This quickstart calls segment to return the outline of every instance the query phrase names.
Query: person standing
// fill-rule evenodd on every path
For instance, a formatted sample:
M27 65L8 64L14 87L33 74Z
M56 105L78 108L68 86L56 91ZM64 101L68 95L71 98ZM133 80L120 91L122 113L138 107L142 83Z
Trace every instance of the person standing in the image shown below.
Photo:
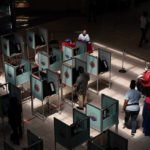
M88 32L84 29L80 35L78 36L78 40L82 41L83 42L87 42L87 44L90 40L89 34L86 33Z
M88 86L88 82L90 79L89 74L84 72L84 71L83 67L79 67L79 76L78 76L76 81L74 85L76 93L78 97L79 101L79 107L77 107L78 109L83 110L83 108L87 101L87 97L86 95Z
M21 103L20 105L16 97L12 97L10 100L10 101L8 109L8 117L9 123L13 132L10 137L10 139L14 144L19 145L20 143L19 138L23 137L22 136L22 114L21 116L22 112L22 110Z
M140 18L140 23L141 37L139 44L139 47L142 47L143 42L148 43L148 40L146 36L148 29L148 13L145 11L143 11L143 13Z
M143 128L143 132L145 136L150 136L150 95L148 95L148 98L147 96L144 102L143 110L142 114L143 118L142 126Z
M144 72L140 75L138 76L137 87L140 92L142 92L142 94L146 96L149 95L150 95L150 63L147 63L146 65L145 72Z
M123 109L122 107L122 112L125 112L125 122L123 127L124 129L127 125L130 117L131 117L131 121L132 129L131 134L133 137L136 132L136 120L138 116L140 110L139 103L139 102L141 95L139 91L135 90L136 82L135 80L131 80L130 86L130 90L127 91L125 95Z
M96 7L97 3L96 0L88 0L88 17L89 15L88 21L91 22L93 21L96 22Z

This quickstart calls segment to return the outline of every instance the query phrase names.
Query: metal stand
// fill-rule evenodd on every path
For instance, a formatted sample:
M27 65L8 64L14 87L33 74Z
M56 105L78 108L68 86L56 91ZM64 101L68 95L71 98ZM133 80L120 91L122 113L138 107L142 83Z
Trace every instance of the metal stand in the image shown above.
M118 71L121 73L126 73L126 71L124 67L125 54L125 50L123 50L123 54L122 58L123 56L122 63L122 68Z

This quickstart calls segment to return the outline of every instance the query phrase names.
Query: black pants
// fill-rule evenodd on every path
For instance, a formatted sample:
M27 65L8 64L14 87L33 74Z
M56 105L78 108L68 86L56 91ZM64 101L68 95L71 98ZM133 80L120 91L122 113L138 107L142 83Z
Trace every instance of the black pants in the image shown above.
M11 135L11 140L12 140L14 144L19 144L19 138L22 137L22 124L21 123L18 125L13 125L15 124L11 125L11 126L13 133Z
M130 117L131 116L132 132L133 133L137 132L136 131L136 120L139 113L139 111L127 111L126 109L125 114L125 125L127 125Z
M147 29L142 29L141 27L141 38L139 43L140 47L143 43L144 41L145 43L148 42L147 37L146 39Z

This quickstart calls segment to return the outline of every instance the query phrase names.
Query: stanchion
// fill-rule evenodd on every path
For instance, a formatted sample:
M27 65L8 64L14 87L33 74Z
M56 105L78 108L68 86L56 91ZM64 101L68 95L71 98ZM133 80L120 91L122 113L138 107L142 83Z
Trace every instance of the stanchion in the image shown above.
M122 63L122 68L118 71L121 73L126 73L126 71L124 67L125 54L125 50L123 50Z

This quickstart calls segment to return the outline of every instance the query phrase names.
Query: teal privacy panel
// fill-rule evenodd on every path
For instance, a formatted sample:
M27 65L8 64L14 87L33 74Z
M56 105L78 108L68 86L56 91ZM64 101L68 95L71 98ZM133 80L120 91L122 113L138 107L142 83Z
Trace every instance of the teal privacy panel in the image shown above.
M74 66L75 64L75 59L70 59L66 61L65 62L65 63L71 66Z
M28 30L26 34L26 38L27 44L30 48L35 49L35 33L31 31Z
M9 93L10 97L16 97L19 103L21 104L22 97L21 90L20 88L16 87L16 86L11 84L10 82L8 85Z
M86 115L75 109L73 109L73 123L76 123L77 121L84 120L86 117Z
M16 150L10 146L10 145L5 142L4 143L4 150Z
M101 110L98 108L90 104L86 104L86 115L90 117L90 127L99 131L101 131L101 120L102 122L101 117Z
M87 72L94 75L98 75L98 58L94 56L87 54Z
M48 82L53 82L55 86L56 94L60 93L59 92L59 75L57 73L50 70L48 70Z
M55 142L57 142L63 146L65 147L69 147L71 143L69 142L70 138L70 133L71 135L70 131L70 127L64 123L59 120L55 118L54 119L54 130L55 138Z
M16 79L15 75L16 75L15 71L16 71L14 66L9 65L11 64L5 63L5 76L6 82L10 83L14 85L16 84Z
M9 40L7 39L2 37L1 40L2 49L2 53L7 56L10 56L10 49Z
M109 68L108 71L111 69L111 53L107 51L99 49L98 50L98 56L102 62L102 60L106 60L108 67Z
M39 69L40 70L48 69L49 67L49 56L48 55L41 52L39 52L38 55Z
M21 59L21 65L25 66L24 67L24 72L21 74L16 76L16 85L19 85L27 82L30 81L31 69L31 67L29 61L25 60L26 59Z
M71 87L72 87L73 82L73 78L72 75L73 77L72 72L72 68L68 66L63 64L62 67L62 75L61 73L62 77L62 83L67 85Z
M89 139L90 130L90 126L89 117L88 117L84 114L75 109L73 109L73 124L69 127L71 127L71 136L70 140L72 144L72 148L73 148L81 144Z
M63 45L62 47L63 51L63 61L65 61L72 58L73 56L73 49L69 47Z
M85 56L82 57L78 58L80 57L76 57L75 62L75 66L77 71L79 67L83 67L85 72L87 72L87 63L88 62L84 61L84 57ZM83 58L82 60L81 58L82 58Z
M89 150L105 150L103 149L102 149L93 143L91 141L88 145Z
M87 44L83 42L79 41L76 41L75 45L76 43L76 48L79 48L78 54L80 54L85 53L87 48Z
M106 111L106 115L105 113L106 116L107 117L103 118L103 131L106 130L115 124L119 123L118 122L118 101L114 99L103 94L102 97L102 102L103 112Z
M85 53L77 55L74 57L85 62L87 61L87 54Z
M45 45L49 44L48 43L48 33L47 29L43 28L38 28L38 33L40 36L41 34L44 39Z
M52 64L51 63L49 68L51 68L49 69L55 72L60 70L61 68L62 61L58 61Z
M31 78L32 88L32 96L36 97L37 98L42 101L43 101L43 89L42 80L41 80L37 78L32 76Z
M21 47L21 53L24 53L24 44L23 37L17 34L15 34L15 37L16 43L19 43Z
M56 56L56 61L62 61L62 51L61 53L60 49L53 48L52 51L53 56Z
M32 145L33 144L40 140L40 137L37 136L29 130L27 130L27 141L28 145Z
M109 143L110 148L114 149L112 148L118 148L118 150L128 150L128 140L121 136L109 130L108 137L109 135L108 145Z
M26 72L30 72L31 70L31 66L29 61L24 59L21 59L21 64L25 65L24 66L24 68Z
M39 140L39 141L25 148L22 149L24 150L43 150L43 140Z

